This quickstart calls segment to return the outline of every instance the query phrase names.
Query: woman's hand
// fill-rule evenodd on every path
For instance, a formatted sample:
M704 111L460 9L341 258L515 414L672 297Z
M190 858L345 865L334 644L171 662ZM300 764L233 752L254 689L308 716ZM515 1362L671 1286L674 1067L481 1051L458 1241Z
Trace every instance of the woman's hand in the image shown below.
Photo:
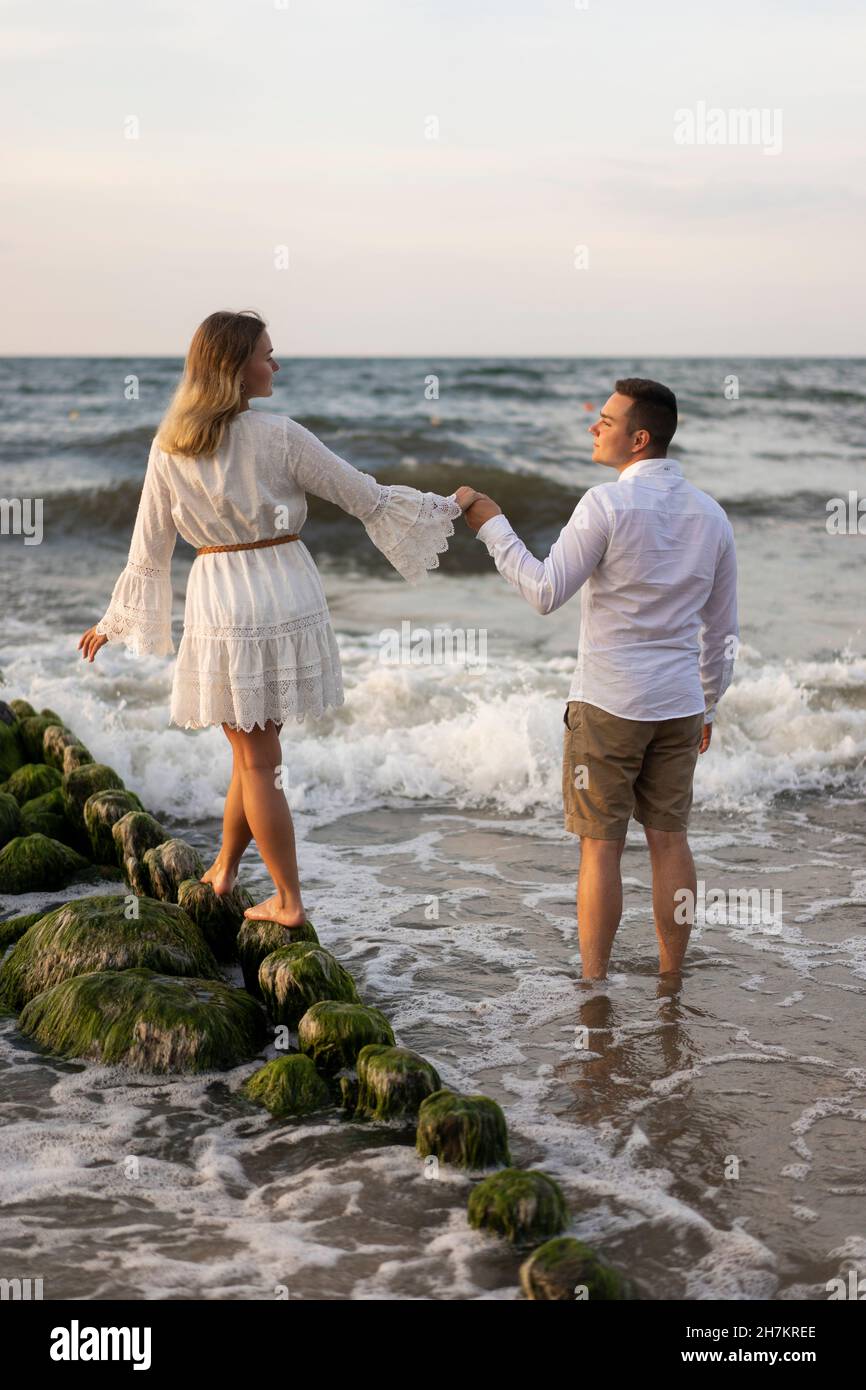
M454 495L455 499L460 506L464 513L474 502L481 494L469 486L461 486L456 491Z
M456 500L463 510L465 521L472 531L477 532L483 524L494 516L501 514L501 510L497 504L485 494L480 493L468 486L464 486L457 489L455 496Z
M95 626L83 633L78 645L78 649L82 650L82 659L89 659L92 663L96 654L108 640L107 636L96 633Z

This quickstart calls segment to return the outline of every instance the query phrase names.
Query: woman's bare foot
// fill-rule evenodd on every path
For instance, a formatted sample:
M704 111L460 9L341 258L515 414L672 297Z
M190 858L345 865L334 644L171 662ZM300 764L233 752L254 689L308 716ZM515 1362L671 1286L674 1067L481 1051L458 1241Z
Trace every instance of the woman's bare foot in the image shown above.
M250 920L260 920L275 921L286 927L295 927L303 925L307 919L305 909L301 906L289 906L277 893L260 903L246 909L243 915Z
M217 895L224 895L233 891L237 881L238 871L237 866L230 868L225 868L218 856L213 864L202 876L200 881L210 883Z

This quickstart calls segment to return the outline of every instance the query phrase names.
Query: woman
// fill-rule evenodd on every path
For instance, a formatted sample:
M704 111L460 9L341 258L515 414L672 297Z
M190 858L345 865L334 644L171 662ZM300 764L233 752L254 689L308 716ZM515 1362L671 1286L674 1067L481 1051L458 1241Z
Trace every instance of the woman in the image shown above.
M436 566L462 508L456 501L401 485L383 486L326 448L314 435L288 416L249 410L250 399L273 395L272 378L278 368L264 320L252 311L210 314L194 334L179 386L152 445L126 567L118 578L107 613L79 641L82 658L91 660L107 641L123 641L136 654L172 654L170 562L178 533L198 550L188 581L182 637L173 678L170 723L187 728L220 724L233 748L233 772L225 804L222 847L203 878L220 896L233 890L242 853L254 837L277 892L245 912L247 917L295 926L307 920L299 885L292 817L274 772L282 761L278 734L287 716L300 720L344 703L340 659L317 566L298 534L306 517L305 492L326 498L361 520L370 538L403 577L412 582Z

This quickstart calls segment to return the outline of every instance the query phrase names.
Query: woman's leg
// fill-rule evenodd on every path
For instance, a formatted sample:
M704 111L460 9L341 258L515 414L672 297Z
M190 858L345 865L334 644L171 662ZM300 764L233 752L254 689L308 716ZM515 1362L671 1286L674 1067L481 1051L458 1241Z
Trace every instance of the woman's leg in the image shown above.
M231 780L226 797L223 819L223 837L220 849L214 862L202 877L202 881L211 883L216 893L220 895L231 892L236 884L239 864L242 856L253 836L244 811L241 778L238 759L233 750L233 763Z
M243 809L246 821L276 888L276 893L255 906L246 910L245 916L252 919L276 920L287 926L298 926L306 920L306 914L301 900L292 817L284 793L277 785L277 771L282 761L278 734L281 727L269 720L265 729L257 728L246 732L223 726L232 744L240 781Z

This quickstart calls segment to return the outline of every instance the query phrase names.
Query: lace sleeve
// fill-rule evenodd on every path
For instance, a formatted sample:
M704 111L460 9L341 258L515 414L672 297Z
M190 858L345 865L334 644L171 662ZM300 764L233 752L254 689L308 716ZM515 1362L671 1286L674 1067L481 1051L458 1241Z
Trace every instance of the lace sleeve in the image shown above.
M316 436L293 420L285 416L287 456L293 476L303 490L333 502L362 521L371 540L407 582L414 583L439 564L438 555L447 549L448 539L454 532L453 521L463 513L455 499L401 485L381 485L369 474L357 469L325 446Z
M172 584L171 579L171 560L176 543L177 533L172 516L169 490L159 470L159 451L154 440L150 453L126 566L116 581L108 608L95 627L95 631L106 636L109 642L124 642L135 655L167 655L174 652L171 629Z

